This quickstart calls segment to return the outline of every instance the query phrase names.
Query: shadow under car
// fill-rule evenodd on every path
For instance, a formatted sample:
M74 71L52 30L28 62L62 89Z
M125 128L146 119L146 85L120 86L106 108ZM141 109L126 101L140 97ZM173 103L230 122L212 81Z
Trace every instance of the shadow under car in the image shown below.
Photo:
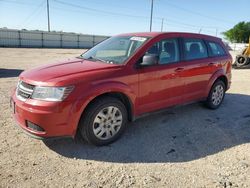
M129 125L127 130L121 139L108 146L100 147L93 146L86 143L79 142L72 139L68 139L48 140L44 142L50 149L63 156L70 158L84 159L102 161L124 163L154 163L177 162L185 162L205 157L235 146L250 142L250 112L249 108L250 102L250 96L241 94L232 94L228 93L225 97L224 101L218 110L210 110L205 108L199 103L188 105L182 107L174 108L139 119Z

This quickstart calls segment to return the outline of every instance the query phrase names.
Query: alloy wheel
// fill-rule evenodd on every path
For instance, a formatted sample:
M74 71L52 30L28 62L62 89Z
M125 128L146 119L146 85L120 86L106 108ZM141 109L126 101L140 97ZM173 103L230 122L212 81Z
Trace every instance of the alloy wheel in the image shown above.
M214 89L212 95L212 101L213 105L217 106L221 103L224 96L224 87L221 85L217 85Z

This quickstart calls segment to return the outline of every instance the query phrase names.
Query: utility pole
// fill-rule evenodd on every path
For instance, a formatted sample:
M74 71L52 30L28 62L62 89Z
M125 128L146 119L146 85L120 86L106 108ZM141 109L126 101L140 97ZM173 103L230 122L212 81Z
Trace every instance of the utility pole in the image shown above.
M201 33L203 28L201 27L199 31L199 35Z
M161 32L163 32L164 20L164 18L162 18L161 28Z
M151 11L150 24L150 33L152 30L152 25L153 11L153 6L154 0L151 0Z
M218 28L216 28L216 38L218 33Z
M48 25L48 32L50 32L50 22L49 9L49 0L47 0L47 11Z

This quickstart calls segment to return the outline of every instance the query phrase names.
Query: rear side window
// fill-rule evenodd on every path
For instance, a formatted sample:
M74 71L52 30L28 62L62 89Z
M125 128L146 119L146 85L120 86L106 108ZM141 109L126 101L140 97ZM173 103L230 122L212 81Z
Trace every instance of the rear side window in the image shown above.
M218 56L222 56L226 54L226 53L222 46L219 44L215 42L208 42L208 44L210 48L209 52L209 56L215 57Z
M207 49L205 43L200 39L191 39L185 38L183 39L184 45L184 50L185 60L191 60L204 58L208 57Z

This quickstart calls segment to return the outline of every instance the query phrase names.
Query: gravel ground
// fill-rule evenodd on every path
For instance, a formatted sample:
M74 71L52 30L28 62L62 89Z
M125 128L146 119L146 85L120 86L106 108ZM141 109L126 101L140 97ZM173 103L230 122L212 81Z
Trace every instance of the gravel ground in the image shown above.
M16 127L9 108L9 98L11 91L16 84L18 74L23 70L62 59L78 55L84 50L66 49L20 49L0 48L0 102L1 106L0 123L0 187L151 187L250 187L250 75L250 70L233 70L233 83L225 98L223 105L217 110L213 111L207 109L200 103L174 108L139 119L131 124L123 137L112 145L103 147L96 147L69 139L62 139L43 142L29 137Z

